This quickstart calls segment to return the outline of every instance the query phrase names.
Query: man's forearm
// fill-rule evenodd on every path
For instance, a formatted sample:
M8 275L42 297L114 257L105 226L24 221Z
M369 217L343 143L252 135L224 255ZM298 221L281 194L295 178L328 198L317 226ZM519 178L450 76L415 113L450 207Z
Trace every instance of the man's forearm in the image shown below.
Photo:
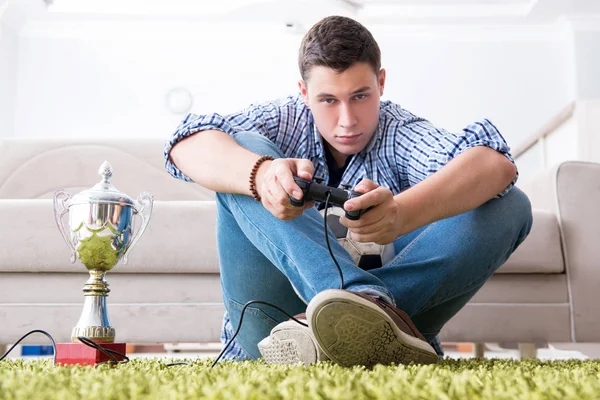
M505 156L490 148L483 146L479 146L467 150L452 160L437 172L413 187L395 196L395 201L403 210L402 215L408 215L406 223L400 234L404 234L432 222L449 217L474 209L494 197L509 185L516 173L515 167Z
M172 162L185 174L202 186L217 192L236 193L250 195L248 179L252 168L259 156L243 148L230 136L223 132L215 130L208 130L194 134L178 143L171 149L170 156Z

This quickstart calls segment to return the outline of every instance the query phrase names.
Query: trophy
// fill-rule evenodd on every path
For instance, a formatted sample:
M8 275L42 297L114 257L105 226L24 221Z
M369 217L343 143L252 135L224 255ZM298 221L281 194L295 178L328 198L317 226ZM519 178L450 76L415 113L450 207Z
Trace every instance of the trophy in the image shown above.
M87 269L90 275L83 289L85 299L81 315L71 334L73 343L58 344L56 362L66 364L94 364L107 360L107 355L80 342L79 337L84 337L109 349L125 354L125 343L115 343L115 329L110 325L106 305L106 297L110 291L104 275L119 262L127 263L129 254L146 229L152 212L153 196L145 192L139 195L137 201L117 190L110 182L112 175L112 167L105 160L98 171L102 179L95 186L72 197L64 190L54 191L54 207L56 223L71 252L71 259L72 264L78 258ZM133 218L136 214L142 218L139 230L136 235ZM68 213L68 232L63 223L63 216Z

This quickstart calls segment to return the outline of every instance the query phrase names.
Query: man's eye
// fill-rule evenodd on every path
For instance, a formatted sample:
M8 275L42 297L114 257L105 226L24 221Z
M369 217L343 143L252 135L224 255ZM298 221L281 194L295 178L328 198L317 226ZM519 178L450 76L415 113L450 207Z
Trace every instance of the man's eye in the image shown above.
M337 100L330 98L324 98L326 99L322 99L321 102L328 104L335 104L333 103Z
M368 95L366 94L359 94L354 97L358 100L362 100L368 97Z

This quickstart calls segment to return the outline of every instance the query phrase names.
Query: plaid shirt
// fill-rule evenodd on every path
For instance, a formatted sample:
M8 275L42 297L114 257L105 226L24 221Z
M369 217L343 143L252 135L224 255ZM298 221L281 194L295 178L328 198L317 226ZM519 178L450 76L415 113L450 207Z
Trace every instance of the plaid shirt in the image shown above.
M395 195L418 183L444 166L453 158L470 148L477 146L487 146L503 154L514 164L508 145L495 126L487 119L470 124L459 133L451 133L435 127L429 122L387 100L381 103L379 126L373 138L361 152L353 156L343 175L340 185L356 186L363 178L367 178L391 190ZM311 160L315 167L314 176L322 176L327 183L329 178L322 139L315 125L311 111L304 103L300 95L295 95L274 102L251 106L243 111L225 116L217 114L200 115L188 114L166 144L164 151L166 170L174 177L192 182L191 178L182 173L170 160L168 156L173 145L184 138L200 131L211 129L219 130L231 135L237 132L252 131L267 137L289 158L302 158ZM506 194L517 180L516 175L514 181L498 195Z
M453 158L470 148L477 146L487 146L503 154L514 164L508 145L495 126L487 118L470 124L459 133L452 133L435 127L425 119L416 116L390 101L382 101L380 108L380 117L377 131L364 150L353 156L343 175L340 185L356 186L363 178L368 178L380 185L388 188L395 195L418 183L444 166ZM164 150L165 168L173 177L191 182L191 178L182 173L170 160L169 152L176 143L186 137L201 131L210 129L219 130L231 135L238 132L249 131L256 132L270 139L289 158L310 159L315 167L314 176L321 176L327 183L329 178L323 142L310 111L299 94L273 102L254 105L240 112L224 116L217 114L200 115L188 114L166 144ZM241 347L234 342L223 356L227 359L242 359L247 357ZM227 312L224 317L221 339L224 344L234 335ZM498 196L502 196L510 190L518 178L518 172L514 179ZM443 354L437 336L431 343L438 353Z

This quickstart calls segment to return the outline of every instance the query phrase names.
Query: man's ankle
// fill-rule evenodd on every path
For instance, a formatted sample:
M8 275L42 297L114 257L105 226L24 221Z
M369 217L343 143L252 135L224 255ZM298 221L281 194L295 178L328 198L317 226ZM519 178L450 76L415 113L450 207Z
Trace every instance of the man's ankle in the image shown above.
M352 291L359 292L367 295L371 297L380 299L382 301L386 302L386 303L395 307L396 305L394 299L389 295L388 294L374 288L366 287L368 288L360 288L356 290L350 290Z

